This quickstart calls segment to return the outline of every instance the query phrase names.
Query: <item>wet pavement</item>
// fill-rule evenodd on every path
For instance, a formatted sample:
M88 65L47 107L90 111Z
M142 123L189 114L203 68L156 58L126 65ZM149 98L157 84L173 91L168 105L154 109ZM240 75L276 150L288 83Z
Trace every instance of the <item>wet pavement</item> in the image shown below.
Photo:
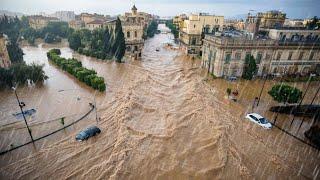
M276 129L266 130L244 119L245 113L251 111L251 99L259 95L259 87L263 81L246 82L242 81L231 83L221 79L211 79L200 66L200 60L193 60L176 50L165 48L166 43L173 43L171 34L160 34L146 41L142 61L130 61L120 64L98 60L75 54L67 47L62 48L62 56L67 57L73 56L82 61L85 67L95 69L99 75L104 77L107 84L107 92L97 93L48 62L45 54L50 47L24 47L25 59L36 59L45 64L45 70L50 78L43 87L33 87L18 89L19 94L29 107L37 109L37 113L30 122L37 123L53 120L62 116L71 117L76 116L89 109L88 104L95 96L98 106L98 115L101 119L98 124L102 131L100 135L80 143L74 140L75 134L85 126L96 123L94 114L65 132L50 137L45 143L41 142L34 147L22 148L1 157L0 177L8 179L53 178L92 179L225 179L249 179L253 178L266 179L309 179L319 177L320 156L319 152ZM0 93L1 101L0 106L3 111L1 124L7 124L15 120L9 115L18 110L12 92L6 91ZM266 107L274 103L267 94L267 87L262 96L261 105L255 110L272 119L273 114L265 111ZM239 102L232 102L226 96L226 87L239 90ZM49 131L53 127L58 126L59 122L51 121L56 122L54 126L44 124L41 128L33 127L35 132ZM76 100L78 96L88 97L86 102ZM11 139L18 133L6 133ZM159 25L159 29L165 29L164 25ZM57 93L61 89L69 90ZM1 128L1 139L4 132ZM272 81L266 86L271 87ZM3 143L0 148L6 148Z

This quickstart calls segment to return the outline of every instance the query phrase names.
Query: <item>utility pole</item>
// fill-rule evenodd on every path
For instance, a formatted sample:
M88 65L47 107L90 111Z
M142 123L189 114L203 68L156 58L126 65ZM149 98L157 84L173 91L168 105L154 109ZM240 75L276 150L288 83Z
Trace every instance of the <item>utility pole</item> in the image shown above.
M315 75L310 75L309 79L308 80L308 84L306 89L302 97L300 102L299 103L297 107L299 108L301 105L307 93L311 83L311 78ZM290 124L290 128L291 127L295 119L295 115L293 115L293 118Z
M29 127L26 119L24 113L23 108L25 105L25 103L24 102L20 102L20 101L16 92L16 88L14 87L11 88L14 90L14 91L16 98L22 114L27 128L32 141L33 143L34 141L31 131Z
M311 107L320 90L320 85L316 92L311 102L308 107L309 109ZM304 120L304 115L303 117L300 124L297 132L299 132L300 129L302 125ZM308 110L305 110L305 114L306 112Z
M265 76L265 79L262 87L258 98L257 105L258 107L261 97L265 84L267 80L267 76Z

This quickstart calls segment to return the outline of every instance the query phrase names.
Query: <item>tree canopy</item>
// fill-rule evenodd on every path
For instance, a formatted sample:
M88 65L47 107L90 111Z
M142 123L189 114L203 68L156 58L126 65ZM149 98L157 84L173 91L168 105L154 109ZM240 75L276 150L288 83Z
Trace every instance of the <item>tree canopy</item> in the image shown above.
M256 73L257 72L257 68L255 60L253 56L251 55L247 55L245 59L245 63L242 77L245 79L250 80L251 80Z
M69 34L68 39L70 48L82 54L89 56L95 57L101 59L112 59L112 57L116 57L116 61L120 62L124 55L125 51L125 40L120 20L119 17L116 21L115 28L111 27L99 28L92 31L85 29L78 30L73 32Z
M292 103L296 103L300 100L302 95L302 91L294 87L288 86L290 85L282 84L276 84L278 85L274 85L270 91L268 93L274 100L280 103L287 103L291 104Z

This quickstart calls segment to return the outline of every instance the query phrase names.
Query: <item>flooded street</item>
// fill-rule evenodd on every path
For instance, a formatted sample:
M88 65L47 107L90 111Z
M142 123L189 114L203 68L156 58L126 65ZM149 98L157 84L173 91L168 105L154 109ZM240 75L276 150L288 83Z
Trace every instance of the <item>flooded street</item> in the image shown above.
M33 61L45 65L44 69L49 78L42 87L29 87L18 89L19 96L27 105L26 109L36 108L37 112L30 120L32 131L36 136L41 136L44 131L48 132L60 127L59 118L64 117L71 122L87 112L90 108L87 103L97 99L98 115L101 119L98 124L102 131L99 135L84 142L76 142L74 138L77 132L90 124L96 124L94 112L90 114L86 119L62 132L36 143L34 147L24 147L1 156L0 179L169 179L250 179L254 178L265 179L311 179L319 176L320 152L296 140L277 129L266 130L244 119L244 114L249 111L244 98L238 104L225 99L225 88L237 84L230 85L221 79L207 81L208 77L200 66L201 62L185 56L179 51L166 48L165 43L173 43L172 34L159 34L145 42L142 60L119 63L98 60L74 53L67 47L61 47L63 57L74 57L82 61L84 67L96 69L98 75L105 78L107 89L105 93L98 93L48 62L45 53L51 48L44 45L37 47L23 47L27 64ZM23 121L15 119L11 114L19 111L13 92L8 90L0 92L1 124L0 134L1 150L7 149L11 143L22 143L29 139ZM167 29L161 23L158 29ZM243 88L240 95L246 92ZM265 91L263 97L267 97Z

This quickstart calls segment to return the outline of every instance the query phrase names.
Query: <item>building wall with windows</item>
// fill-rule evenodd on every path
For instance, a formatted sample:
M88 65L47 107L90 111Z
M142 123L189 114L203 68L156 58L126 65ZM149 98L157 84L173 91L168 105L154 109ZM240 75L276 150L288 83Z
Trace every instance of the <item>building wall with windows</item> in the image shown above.
M144 41L143 36L144 29L149 22L149 17L146 13L138 12L138 11L135 5L131 8L132 12L130 13L125 13L125 15L121 17L122 29L125 37L126 49L126 55L132 59L140 59L142 55L142 50L144 45Z
M34 28L35 29L41 29L47 26L50 21L59 21L59 19L54 17L47 17L39 15L36 15L32 16L28 16L29 23L30 27Z
M202 38L203 38L202 34L208 33L212 33L223 30L224 20L224 16L220 16L210 15L204 13L200 13L198 14L191 14L188 18L188 19L183 21L184 23L183 27L179 31L179 39L183 50L188 54L193 54L197 55L197 54L201 55L202 48Z
M241 76L243 72L243 68L245 64L245 59L247 55L252 55L256 60L258 70L257 75L260 76L267 74L292 74L299 73L304 74L315 71L316 67L320 65L320 44L319 40L310 42L282 42L274 40L250 40L242 38L218 37L210 35L206 35L204 40L202 62L202 67L206 68L208 72L213 74L218 77L229 76Z
M3 68L8 68L11 64L11 63L8 53L6 45L6 38L1 35L0 36L0 67Z
M295 29L291 30L285 29L270 29L268 35L271 39L285 41L312 41L316 39L320 38L320 31L318 30L303 30Z

